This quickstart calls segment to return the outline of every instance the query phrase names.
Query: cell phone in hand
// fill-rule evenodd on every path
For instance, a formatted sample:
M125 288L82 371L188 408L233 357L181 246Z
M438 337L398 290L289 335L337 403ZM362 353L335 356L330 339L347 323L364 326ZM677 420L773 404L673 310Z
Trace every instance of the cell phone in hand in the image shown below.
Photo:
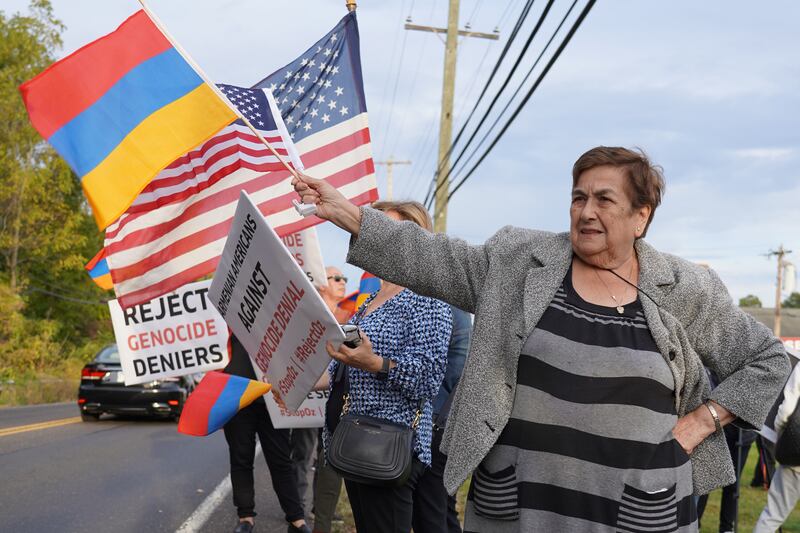
M343 344L349 348L355 348L362 343L362 338L359 329L356 325L349 324L341 326L342 331L345 335L345 339Z

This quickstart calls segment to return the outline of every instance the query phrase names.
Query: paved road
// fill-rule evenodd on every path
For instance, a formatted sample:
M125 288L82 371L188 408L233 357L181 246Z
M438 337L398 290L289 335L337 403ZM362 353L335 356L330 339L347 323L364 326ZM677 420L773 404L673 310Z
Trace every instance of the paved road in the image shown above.
M57 426L12 433L21 426L75 418L80 414L74 403L0 409L0 532L33 531L85 532L89 531L142 532L174 532L191 517L206 516L203 526L195 529L185 527L181 532L198 531L213 533L232 531L237 521L229 490L209 512L201 505L228 475L227 447L221 431L203 439L177 434L175 422L140 419L105 417L96 423L72 422ZM256 491L259 532L287 531L283 516L271 487L268 471L262 456L256 463Z

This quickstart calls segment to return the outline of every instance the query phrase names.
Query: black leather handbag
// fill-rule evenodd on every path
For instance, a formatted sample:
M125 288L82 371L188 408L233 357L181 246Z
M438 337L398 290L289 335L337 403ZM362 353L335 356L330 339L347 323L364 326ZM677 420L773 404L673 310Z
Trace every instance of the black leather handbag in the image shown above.
M800 466L800 401L797 405L789 417L777 442L775 450L775 457L778 463L785 466Z
M349 413L349 389L346 368L343 373L346 386L341 416L333 432L327 453L328 462L344 479L368 485L391 487L402 486L407 480L412 469L413 447L413 437L419 422L425 400L421 401L412 425L408 427L379 418Z

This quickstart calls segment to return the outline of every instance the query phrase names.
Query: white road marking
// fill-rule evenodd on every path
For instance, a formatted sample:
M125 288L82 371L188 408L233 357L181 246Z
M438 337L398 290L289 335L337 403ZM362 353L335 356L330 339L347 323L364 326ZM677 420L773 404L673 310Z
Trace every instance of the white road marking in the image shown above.
M232 489L230 475L227 475L203 501L197 508L184 522L176 531L176 533L199 533L219 504L229 495ZM257 460L262 453L261 444L257 442L255 458Z

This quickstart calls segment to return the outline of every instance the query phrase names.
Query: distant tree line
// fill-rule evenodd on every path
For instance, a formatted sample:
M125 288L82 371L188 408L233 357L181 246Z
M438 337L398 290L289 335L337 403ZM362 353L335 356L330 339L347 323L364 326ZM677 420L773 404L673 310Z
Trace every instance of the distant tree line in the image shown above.
M761 308L763 304L757 296L751 294L739 299L739 307L752 307ZM800 308L800 292L793 292L780 304L785 308Z
M27 14L0 12L0 163L0 380L46 372L58 372L68 360L85 360L97 347L113 339L106 301L111 295L96 287L82 268L102 246L102 236L92 219L76 175L31 126L18 89L19 85L42 71L54 61L64 27L55 17L49 0L31 0Z

